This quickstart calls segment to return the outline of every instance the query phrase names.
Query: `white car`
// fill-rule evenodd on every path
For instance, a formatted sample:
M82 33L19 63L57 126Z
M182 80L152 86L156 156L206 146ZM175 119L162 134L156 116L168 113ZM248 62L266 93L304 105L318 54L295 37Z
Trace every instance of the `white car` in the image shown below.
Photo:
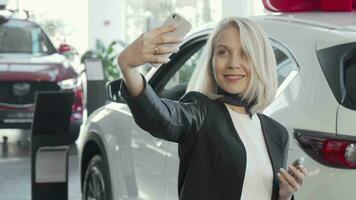
M303 156L305 165L311 174L305 180L303 188L295 194L296 199L318 199L322 200L355 199L356 191L356 150L356 13L300 13L296 14L274 14L251 18L263 27L269 35L276 55L279 86L275 101L263 112L288 127L290 138L289 164L295 159ZM108 96L112 102L95 111L88 119L78 141L80 156L80 165L83 194L83 199L133 199L174 200L178 199L177 181L179 161L177 144L154 138L136 125L128 108L117 93L120 80L108 84ZM195 67L209 34L215 24L210 24L204 28L195 32L185 39L184 44L179 52L171 57L171 62L159 68L152 69L146 77L149 83L159 96L176 100L182 97L186 91L187 85L195 83L191 79L192 74L199 74Z

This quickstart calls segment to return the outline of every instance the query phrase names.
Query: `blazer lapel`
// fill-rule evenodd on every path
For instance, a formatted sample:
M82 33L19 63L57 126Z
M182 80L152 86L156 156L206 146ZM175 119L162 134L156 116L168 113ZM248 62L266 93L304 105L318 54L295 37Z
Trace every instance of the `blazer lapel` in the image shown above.
M274 126L272 126L268 119L262 114L257 113L258 116L260 120L262 129L268 152L272 165L274 177L273 182L273 186L272 199L278 199L279 187L279 182L277 177L277 173L282 166L283 160L283 152L281 151L281 147L280 138L277 138L278 134L273 134L277 131Z

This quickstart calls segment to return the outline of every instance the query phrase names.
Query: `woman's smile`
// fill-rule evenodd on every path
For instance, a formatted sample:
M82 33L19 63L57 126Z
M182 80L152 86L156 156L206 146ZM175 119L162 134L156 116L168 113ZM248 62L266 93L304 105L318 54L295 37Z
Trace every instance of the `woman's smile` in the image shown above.
M235 83L239 82L239 81L245 77L245 75L241 75L235 74L237 75L233 74L225 74L224 77L227 81Z

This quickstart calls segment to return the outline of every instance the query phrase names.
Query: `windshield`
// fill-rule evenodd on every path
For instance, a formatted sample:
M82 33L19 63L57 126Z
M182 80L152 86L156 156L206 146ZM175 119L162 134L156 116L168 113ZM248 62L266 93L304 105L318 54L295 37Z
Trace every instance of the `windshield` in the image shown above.
M36 54L47 55L55 53L56 51L46 35L45 34L40 27L32 23L26 21L16 20L9 20L8 22L0 25L0 53L19 53Z

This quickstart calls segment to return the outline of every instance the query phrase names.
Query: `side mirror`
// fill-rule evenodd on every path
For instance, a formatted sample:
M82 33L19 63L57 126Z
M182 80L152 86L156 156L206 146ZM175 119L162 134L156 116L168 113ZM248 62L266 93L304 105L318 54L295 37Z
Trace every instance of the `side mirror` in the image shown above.
M117 79L119 80L110 81L106 86L106 88L107 98L111 101L119 103L126 103L126 102L121 96L119 92L120 90L121 84L123 80L121 79Z
M73 47L67 44L61 44L58 49L58 52L61 54L72 51L73 49Z

